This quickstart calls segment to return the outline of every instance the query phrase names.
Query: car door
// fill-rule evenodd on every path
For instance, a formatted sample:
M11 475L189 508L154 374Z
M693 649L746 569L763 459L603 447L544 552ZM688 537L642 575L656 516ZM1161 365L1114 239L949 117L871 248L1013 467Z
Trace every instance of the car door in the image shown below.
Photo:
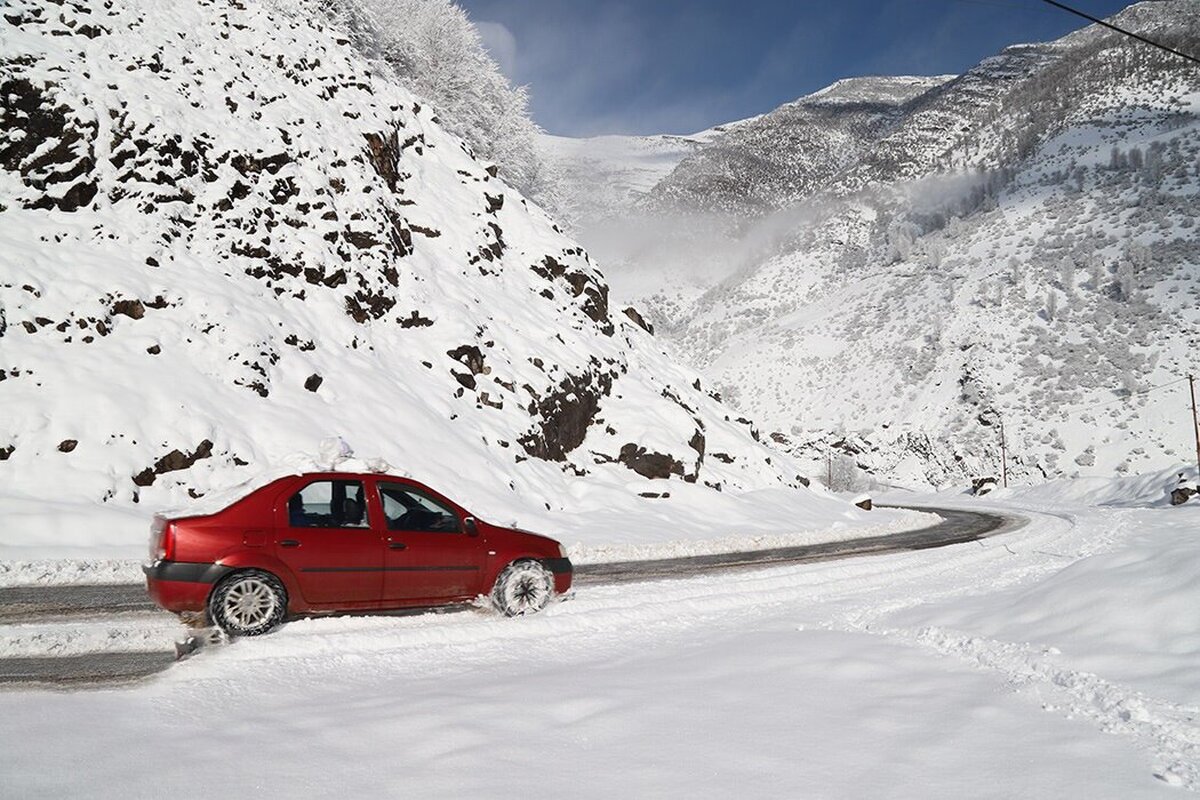
M365 482L360 479L322 476L297 485L280 510L281 522L277 527L275 547L277 557L289 567L298 580L303 597L309 604L350 607L378 604L381 597L383 569L382 526L372 527Z
M386 530L384 555L385 565L383 588L384 601L406 604L470 597L481 591L480 582L483 563L483 543L481 537L468 534L464 527L462 513L423 487L414 484L379 479L377 483L378 498Z

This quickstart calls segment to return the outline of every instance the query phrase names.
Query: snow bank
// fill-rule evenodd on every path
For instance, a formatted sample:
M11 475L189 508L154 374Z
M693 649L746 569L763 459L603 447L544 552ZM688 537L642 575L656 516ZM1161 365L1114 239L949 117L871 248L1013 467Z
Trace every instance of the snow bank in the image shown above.
M1170 493L1179 485L1181 475L1186 485L1196 486L1198 479L1197 467L1180 465L1155 472L1117 478L1082 478L1055 480L1041 485L994 490L988 497L1041 506L1068 505L1134 507L1157 507L1170 505Z

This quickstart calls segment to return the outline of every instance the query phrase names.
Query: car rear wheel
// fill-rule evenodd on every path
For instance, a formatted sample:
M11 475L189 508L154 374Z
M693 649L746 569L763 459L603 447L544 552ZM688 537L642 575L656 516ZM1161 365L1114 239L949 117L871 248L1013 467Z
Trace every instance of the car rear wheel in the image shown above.
M492 594L492 601L495 608L506 616L513 617L535 613L545 608L553 597L554 591L554 576L541 564L535 561L519 561L508 565L498 576Z
M283 620L287 606L287 593L281 582L272 574L258 570L248 570L229 575L218 584L210 597L208 607L209 615L213 623L229 636L254 636L264 634L275 628Z

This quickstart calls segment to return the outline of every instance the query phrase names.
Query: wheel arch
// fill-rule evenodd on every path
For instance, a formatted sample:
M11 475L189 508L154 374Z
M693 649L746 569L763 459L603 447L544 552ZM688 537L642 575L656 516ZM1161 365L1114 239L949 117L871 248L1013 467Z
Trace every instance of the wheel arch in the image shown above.
M510 566L518 562L529 561L540 563L545 557L539 554L518 552L517 554L506 554L496 557L493 561L493 565L488 574L485 583L484 590L490 592L494 587L501 574Z
M232 575L251 570L258 570L269 573L279 580L285 590L287 597L287 611L292 614L308 610L295 575L282 561L265 554L250 554L239 552L219 559L217 563L230 570L219 580L214 582L206 599L206 603L210 600L218 585Z

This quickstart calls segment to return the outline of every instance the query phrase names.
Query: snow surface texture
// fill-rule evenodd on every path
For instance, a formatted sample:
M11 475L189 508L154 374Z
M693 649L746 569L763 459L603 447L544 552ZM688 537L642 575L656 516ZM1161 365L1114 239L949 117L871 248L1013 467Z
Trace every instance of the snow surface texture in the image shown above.
M761 442L748 421L738 420L628 316L609 308L607 284L586 252L439 123L435 109L397 83L388 65L375 64L309 2L45 3L9 2L0 21L3 138L0 148L0 468L1 558L132 558L141 554L150 512L224 490L262 473L309 462L320 441L331 434L452 496L482 517L559 535L566 543L633 544L749 530L776 534L881 520L802 487L796 463ZM577 525L591 514L601 515L607 527ZM767 504L742 492L775 489ZM788 524L764 532L756 517Z
M504 795L527 790L532 773L541 793L587 797L670 795L939 798L1085 797L1106 798L1178 797L1179 788L1200 790L1200 647L1193 610L1200 606L1200 507L1137 508L1138 490L1114 484L1108 493L1126 508L1062 505L1062 492L1050 510L1016 496L966 505L1026 513L1032 523L1006 537L938 550L674 581L591 589L535 618L512 621L474 613L445 616L316 619L288 625L272 636L206 651L141 686L93 693L15 692L0 694L0 768L10 794L24 796L156 797L164 784L194 786L211 796L253 787L271 794L379 796L397 792L422 796ZM63 751L76 755L71 769L60 768Z
M131 615L121 620L72 620L67 622L45 623L0 624L0 658L63 657L99 652L168 652L172 641L185 639L190 631L174 617L163 614L149 615Z
M1092 25L1053 43L1013 46L954 79L866 78L845 82L778 109L695 150L633 207L631 246L614 253L619 238L587 246L604 255L616 299L634 303L684 360L702 369L728 403L745 411L804 459L815 478L834 471L836 488L849 489L869 481L936 487L1000 473L999 421L1006 425L1011 480L1153 471L1189 457L1193 446L1184 375L1200 368L1200 232L1194 221L1200 197L1200 76L1183 60ZM1134 4L1118 16L1117 23L1191 52L1200 48L1200 5L1173 1Z

